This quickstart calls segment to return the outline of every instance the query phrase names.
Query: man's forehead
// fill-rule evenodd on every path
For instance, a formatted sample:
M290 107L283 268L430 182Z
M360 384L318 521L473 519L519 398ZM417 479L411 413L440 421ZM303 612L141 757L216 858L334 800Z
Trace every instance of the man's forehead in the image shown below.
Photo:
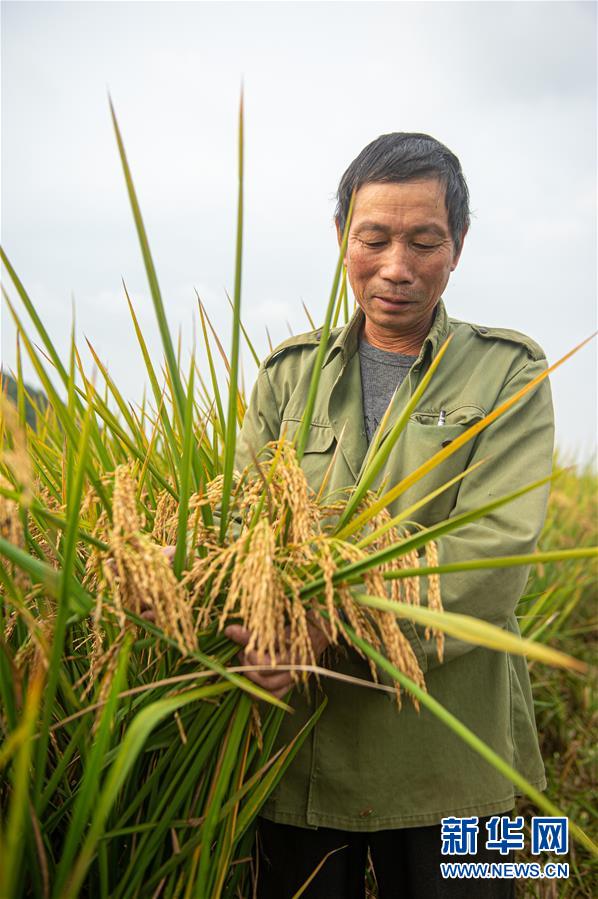
M446 189L444 183L437 178L430 177L397 182L368 182L360 187L356 192L354 214L365 206L378 204L390 207L395 205L399 206L412 207L424 205L435 209L446 210L445 197Z
M448 226L448 215L445 202L445 185L436 178L430 178L401 182L371 182L364 185L356 192L352 230L378 230L387 226L396 218L413 222L414 226L435 226L446 230Z

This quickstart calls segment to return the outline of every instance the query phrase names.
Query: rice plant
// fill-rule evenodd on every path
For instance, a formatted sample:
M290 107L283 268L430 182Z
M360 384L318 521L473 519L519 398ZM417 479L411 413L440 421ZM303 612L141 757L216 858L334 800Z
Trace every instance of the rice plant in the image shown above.
M519 617L522 634L537 639L548 640L575 652L576 657L588 664L589 677L553 668L543 668L532 662L534 702L541 748L549 782L560 804L573 819L595 836L598 831L596 808L592 800L596 793L596 773L598 766L596 743L596 607L598 575L596 563L570 560L551 572L541 564L532 570L525 596L520 600ZM569 467L552 487L546 522L539 546L544 550L555 550L597 542L597 516L598 478L592 464L581 467ZM598 888L598 862L585 847L572 843L569 854L571 875L556 894L551 887L531 882L521 887L520 894L545 899L552 895L567 897L594 897ZM522 799L518 811L528 820L534 808L527 799Z
M2 397L0 432L0 686L1 766L0 896L93 897L249 897L252 849L254 819L324 710L323 702L294 741L274 752L275 737L289 705L256 686L233 661L238 649L223 633L228 622L243 623L263 663L289 641L297 690L312 676L343 676L315 664L309 628L323 629L332 643L348 642L369 661L374 690L380 668L394 679L396 699L426 706L550 815L560 810L429 695L415 655L397 623L404 616L427 628L442 658L444 634L573 670L586 670L577 660L536 640L520 639L481 621L443 612L439 576L452 567L437 565L436 541L539 485L535 483L467 514L427 527L411 528L387 509L394 500L538 385L539 378L391 488L377 486L376 477L435 373L442 351L394 424L388 441L372 447L361 479L351 494L336 500L310 492L301 464L330 328L349 310L342 266L348 221L322 329L321 350L296 436L269 444L244 471L235 470L236 433L248 403L238 384L240 344L247 337L240 322L243 231L243 110L240 104L238 209L232 343L226 397L220 393L212 355L220 346L200 303L211 391L194 356L184 371L168 328L158 280L117 121L112 109L116 139L164 351L164 379L151 359L130 296L126 296L154 402L131 407L91 346L101 386L84 368L74 333L68 360L61 360L33 303L4 251L0 253L13 288L2 293L17 330L16 405ZM577 546L545 550L530 557L467 561L461 569L549 563L595 556L595 548ZM26 389L22 375L21 352L26 354L42 386L44 401ZM573 822L572 835L590 851L597 851L586 833ZM420 577L428 578L428 605L420 604Z

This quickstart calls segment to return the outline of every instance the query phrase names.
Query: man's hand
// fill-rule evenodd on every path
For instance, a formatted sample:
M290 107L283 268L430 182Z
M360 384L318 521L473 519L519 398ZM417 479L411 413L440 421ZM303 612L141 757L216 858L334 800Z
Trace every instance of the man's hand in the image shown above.
M274 668L269 670L246 672L245 676L257 685L271 693L275 697L281 699L294 684L290 671L281 671ZM330 643L330 641L319 625L308 622L308 630L311 638L314 654L317 660ZM239 625L228 625L224 631L226 636L243 647L249 642L250 632ZM266 666L271 664L271 657L268 653L260 660L255 650L245 654L243 650L237 654L240 665L261 665ZM296 663L296 657L292 658L287 646L284 651L276 655L276 663L282 665L288 665ZM289 628L286 629L288 635Z

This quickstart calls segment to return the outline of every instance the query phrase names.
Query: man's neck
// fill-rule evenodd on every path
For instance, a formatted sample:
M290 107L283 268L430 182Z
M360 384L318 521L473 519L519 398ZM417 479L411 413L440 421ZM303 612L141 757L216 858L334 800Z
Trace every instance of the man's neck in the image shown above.
M429 319L414 331L394 332L378 327L366 317L363 327L363 337L370 345L382 350L407 355L418 355L431 327L435 316L436 307Z

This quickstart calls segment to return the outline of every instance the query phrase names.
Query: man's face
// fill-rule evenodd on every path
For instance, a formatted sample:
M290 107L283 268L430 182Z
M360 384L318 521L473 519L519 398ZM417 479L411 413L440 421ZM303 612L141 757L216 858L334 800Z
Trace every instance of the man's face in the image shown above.
M421 337L420 346L430 327L434 309L459 259L450 233L445 202L445 188L438 180L433 178L399 183L368 183L357 190L345 261L349 280L356 299L366 315L366 336L373 333L380 340L409 336Z

